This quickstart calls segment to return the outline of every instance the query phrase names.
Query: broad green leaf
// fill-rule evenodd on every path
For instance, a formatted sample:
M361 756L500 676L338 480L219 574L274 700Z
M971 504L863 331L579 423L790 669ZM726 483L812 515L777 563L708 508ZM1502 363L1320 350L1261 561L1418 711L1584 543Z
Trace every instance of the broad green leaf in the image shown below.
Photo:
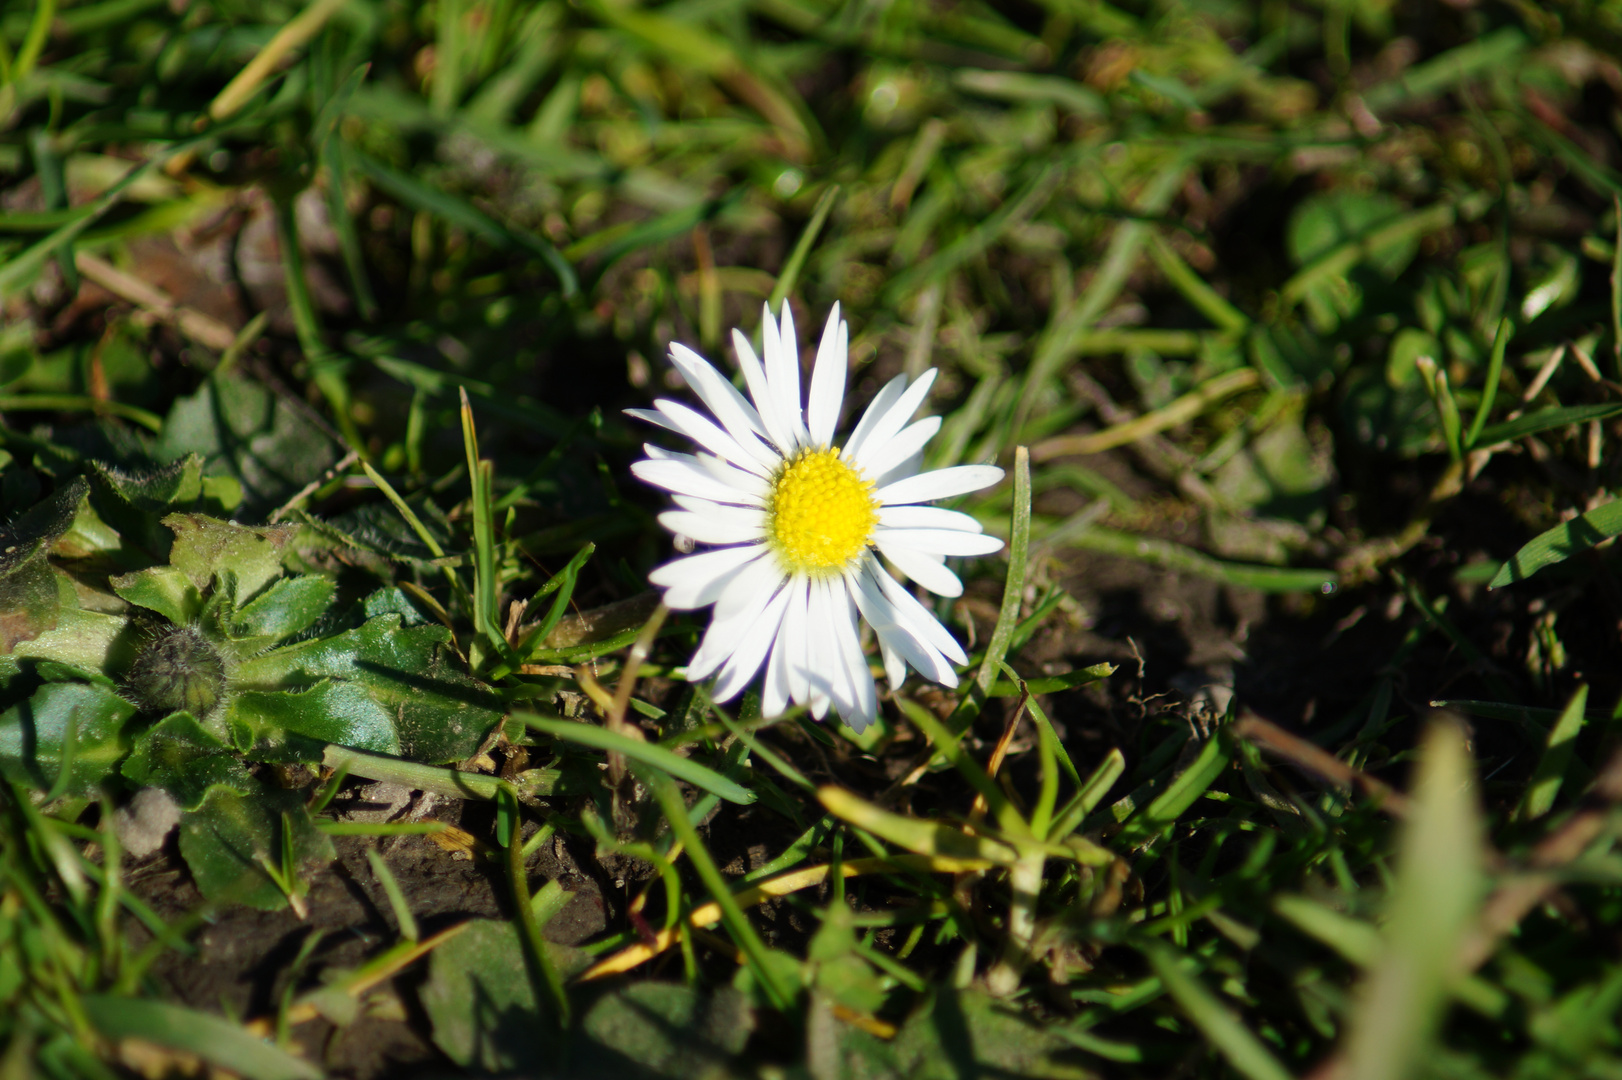
M133 658L140 635L128 617L80 609L74 585L64 573L53 573L53 583L57 590L58 614L56 626L35 638L18 644L14 650L15 657L57 661L88 671L118 672L123 670Z
M144 471L122 470L95 460L90 463L91 502L100 518L119 533L125 547L136 546L152 558L167 559L173 535L161 525L161 518L171 511L192 511L225 518L241 504L241 486L229 477L205 477L202 457L191 453L166 465Z
M333 860L334 850L330 839L313 826L300 792L258 786L250 795L239 795L216 787L199 809L183 815L180 828L180 849L202 894L211 901L244 905L262 910L278 910L287 905L286 895L267 870L291 862L300 881ZM284 816L291 826L293 852L282 851Z
M501 715L501 703L480 683L468 676L447 644L450 632L438 625L406 627L398 615L388 613L340 635L301 642L241 662L233 672L234 685L245 690L279 690L309 686L325 679L358 684L392 720L402 756L435 764L471 757Z
M159 565L137 572L111 578L109 582L114 592L128 602L158 613L176 625L184 625L196 619L204 604L202 593L185 572L172 565Z
M0 529L0 655L10 653L20 643L34 639L58 625L59 597L55 576L45 558L51 546L70 527L89 490L85 481L79 478Z
M1091 1080L1097 1073L1083 1065L1083 1058L1062 1037L1031 1022L1020 1012L979 991L949 989L939 986L907 1020L891 1046L901 1075L911 1080L960 1080L965 1077L1015 1076L1051 1080Z
M584 1038L577 1042L573 1075L657 1077L678 1080L701 1076L721 1078L748 1075L742 1070L735 1074L726 1069L729 1060L742 1052L756 1024L748 997L734 989L722 986L711 992L683 984L645 981L619 987L598 999L581 1019Z
M83 1012L97 1031L110 1040L135 1039L195 1055L214 1066L249 1080L319 1080L324 1074L315 1065L249 1032L242 1026L218 1016L159 1001L103 995L91 995L79 999Z
M130 747L124 728L135 712L135 707L107 686L76 682L59 682L43 684L31 697L0 714L0 775L25 786L60 795L82 795L94 791L97 784L112 771Z
M377 701L361 683L324 680L307 690L241 691L228 705L227 720L238 748L255 760L283 762L320 762L326 743L395 756L401 751L393 713Z
M1360 1004L1351 1019L1346 1051L1348 1080L1397 1080L1422 1073L1450 985L1459 974L1460 946L1473 924L1484 891L1482 829L1470 759L1462 730L1451 722L1434 723L1421 745L1412 814L1404 827L1383 953L1362 987Z
M136 737L132 751L121 767L121 773L135 784L162 788L186 811L197 810L215 788L224 788L238 795L248 795L257 786L246 768L226 744L207 731L190 714L182 712L167 717Z
M199 590L207 589L214 580L229 571L235 577L237 597L241 600L251 598L282 573L281 555L298 531L296 524L254 528L241 526L196 514L170 514L162 520L176 535L170 556L172 565L183 572Z
M517 929L511 921L478 920L432 953L428 977L417 996L431 1023L434 1043L460 1067L538 1075L557 1057L548 1026L537 1008ZM547 941L546 946L559 970L570 976L584 969L590 958L574 949Z
M1489 588L1498 588L1527 578L1541 569L1566 560L1609 538L1622 534L1622 500L1616 500L1549 529L1526 544L1501 566L1489 583Z
M205 473L231 477L240 485L245 510L262 513L321 476L337 459L340 452L331 438L306 415L258 383L237 377L214 375L193 396L175 399L153 451L160 460L175 461L195 453L203 459Z
M299 633L314 624L330 608L336 588L333 578L316 573L277 581L257 597L237 611L229 629L231 638L245 649L258 650Z

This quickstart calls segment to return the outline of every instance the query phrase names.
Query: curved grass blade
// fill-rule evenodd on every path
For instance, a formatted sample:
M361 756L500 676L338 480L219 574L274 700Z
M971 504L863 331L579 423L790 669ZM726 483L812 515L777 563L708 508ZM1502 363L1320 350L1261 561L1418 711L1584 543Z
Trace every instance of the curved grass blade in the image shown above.
M1488 584L1489 590L1524 580L1543 568L1562 562L1615 536L1622 535L1622 499L1601 506L1578 517L1549 529L1526 544L1502 565Z

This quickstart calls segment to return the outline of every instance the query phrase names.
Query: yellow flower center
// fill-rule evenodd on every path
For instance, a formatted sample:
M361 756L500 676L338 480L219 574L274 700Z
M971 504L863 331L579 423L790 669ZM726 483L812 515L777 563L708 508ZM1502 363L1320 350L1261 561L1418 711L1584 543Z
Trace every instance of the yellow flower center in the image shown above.
M874 484L864 478L860 471L840 460L838 448L802 451L789 460L774 482L770 507L770 535L776 549L792 569L813 574L834 572L845 566L867 546L878 520L878 505L873 496Z

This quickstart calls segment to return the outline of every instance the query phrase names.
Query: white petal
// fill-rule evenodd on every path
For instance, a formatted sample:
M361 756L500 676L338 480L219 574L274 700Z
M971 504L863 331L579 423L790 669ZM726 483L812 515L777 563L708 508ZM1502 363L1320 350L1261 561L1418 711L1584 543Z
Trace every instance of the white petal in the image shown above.
M884 556L909 578L933 592L943 596L956 597L962 594L962 584L955 574L934 558L906 547L889 547L876 537L877 546Z
M901 480L909 478L919 473L922 468L924 459L923 452L919 451L906 459L900 464L887 472L868 477L874 484L876 488L883 488Z
M734 511L731 515L718 512L702 514L684 510L667 511L658 515L659 524L674 534L687 537L700 543L718 545L749 544L760 542L764 535L764 516L758 511L739 508L726 508Z
M1003 541L995 536L956 530L934 529L897 529L882 527L875 531L874 542L886 549L904 547L920 553L945 556L979 556L993 553L1003 548ZM765 516L756 514L763 522Z
M631 464L631 473L648 484L681 494L691 495L721 503L760 506L764 504L764 485L751 485L749 489L733 486L718 478L697 460L686 455L668 457L652 457ZM740 476L757 479L739 470L732 470ZM656 448L647 447L651 456Z
M808 584L808 599L806 629L807 666L806 673L810 691L808 705L813 716L819 720L824 717L833 698L833 681L837 674L828 590L820 579L811 579Z
M766 437L784 455L792 453L796 445L793 439L793 426L781 416L761 362L748 339L741 331L733 329L734 350L750 392L766 430Z
M903 374L895 377L877 393L848 439L843 449L842 458L847 461L854 461L865 442L874 425L905 392L908 378Z
M818 351L813 373L807 412L809 434L813 445L831 446L842 406L847 377L848 355L848 328L840 317L840 306L837 301L831 310Z
M715 672L742 646L754 621L772 600L775 594L771 592L758 592L751 597L748 606L735 612L728 618L713 618L703 639L687 665L688 681L699 681L707 678Z
M879 642L887 679L893 693L898 691L904 683L907 671L907 663L884 635L879 635Z
M901 615L882 593L876 581L867 573L852 574L851 586L860 610L880 641L885 657L887 676L894 690L905 681L905 662L934 682L956 685L956 676L942 654L931 646L908 626Z
M870 562L867 571L893 606L894 613L900 622L917 637L957 664L967 664L967 657L962 648L951 634L922 603L875 563Z
M629 408L622 410L624 414L685 436L686 433L671 420L655 410Z
M710 475L732 489L747 493L764 503L771 491L771 483L768 478L734 467L718 456L703 451L686 457ZM672 459L672 455L666 454L666 459Z
M724 588L716 603L714 615L703 640L688 664L689 680L700 680L708 677L741 648L753 622L777 594L783 576L772 558L763 558L747 566Z
M786 607L783 623L780 627L767 661L765 677L763 681L761 701L762 716L770 718L781 714L788 707L791 697L791 686L789 672L789 654L785 640L788 630L788 621L792 616ZM795 584L791 581L789 588L784 590L787 597Z
M919 421L909 426L880 445L877 433L868 439L863 448L859 466L868 477L876 478L884 476L918 454L939 429L942 423L942 417L934 416Z
M873 723L877 715L876 687L870 667L861 647L856 623L856 606L850 588L843 578L829 579L828 586L834 597L834 616L835 640L839 646L841 665L849 695L846 702L841 703L840 712L846 724L856 733L862 732Z
M986 465L966 465L924 472L880 488L874 495L884 505L915 503L950 497L985 488L999 482L1004 474L1002 468Z
M764 545L748 545L703 552L671 562L657 568L649 574L650 583L665 588L664 603L675 610L690 610L715 603L723 589L744 566L768 552Z
M809 579L804 577L791 577L786 588L790 595L790 603L785 616L784 629L779 641L779 650L784 654L784 670L792 700L805 706L811 703L809 640Z
M713 619L724 621L733 618L737 613L755 605L757 598L762 595L768 595L778 589L786 576L777 559L769 550L764 557L746 566L726 584L716 602Z
M734 465L764 477L770 477L780 462L780 456L760 441L753 431L743 430L741 440L695 410L679 402L661 399L655 402L655 408L671 422L664 426L671 426L706 449Z
M936 377L936 369L930 369L908 387L883 414L877 417L866 434L860 448L854 451L858 462L870 473L881 472L885 470L869 467L867 461L873 455L882 454L887 444L906 426L923 402ZM900 455L898 461L908 455Z
M754 406L724 377L706 360L690 348L679 343L671 343L669 357L688 384L701 398L719 423L737 438L745 438L751 432L764 434L764 427Z
M789 427L793 441L789 447L780 447L785 453L803 446L808 440L802 417L802 412L797 340L791 339L785 342L779 324L771 315L769 307L763 305L763 336L764 368L772 399L781 421ZM792 317L787 300L782 303L785 325L792 329Z
M983 532L983 526L977 519L965 513L932 506L902 505L882 507L879 512L879 523L883 526L894 528L953 529L966 532L978 533Z
M735 651L722 667L718 675L713 693L716 701L725 702L738 694L752 679L771 649L778 636L788 599L787 592L779 591L751 623Z

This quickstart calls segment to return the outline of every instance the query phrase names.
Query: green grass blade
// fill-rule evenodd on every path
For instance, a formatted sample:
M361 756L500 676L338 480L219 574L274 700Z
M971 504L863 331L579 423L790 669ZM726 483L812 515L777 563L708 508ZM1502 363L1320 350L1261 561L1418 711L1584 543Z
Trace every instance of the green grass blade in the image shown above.
M1603 505L1578 517L1549 529L1526 544L1501 566L1487 586L1492 589L1525 580L1541 569L1564 561L1622 533L1622 499Z
M781 271L767 301L775 312L793 291L807 259L838 197L841 188L836 184L828 187L818 199L810 219Z
M1496 397L1508 342L1514 331L1513 322L1506 317L1500 320L1492 349L1486 380L1481 400L1463 445L1468 450L1478 444Z
M1266 592L1294 592L1303 591L1332 592L1338 583L1338 575L1332 570L1262 566L1219 560L1184 545L1097 526L1093 526L1068 538L1067 545L1090 551L1133 559L1240 587Z
M647 743L589 724L515 712L514 717L530 728L557 739L605 751L616 751L631 759L661 770L730 802L746 806L756 800L752 792L705 765L678 755L663 747Z
M1462 729L1445 721L1433 725L1422 743L1412 813L1401 838L1395 888L1383 953L1363 987L1360 1004L1350 1021L1344 1075L1350 1080L1399 1080L1422 1072L1450 984L1457 977L1460 946L1473 923L1483 892L1482 829L1469 756Z
M710 856L693 824L679 790L664 776L650 775L645 778L650 789L663 810L672 830L683 845L689 860L722 912L723 921L749 962L752 972L776 1007L786 1012L795 999L792 990L783 984L764 943L733 896L731 887Z
M1479 435L1476 445L1489 446L1518 439L1554 428L1597 420L1607 420L1622 413L1622 403L1598 404L1548 408L1511 420L1488 426Z
M1544 752L1530 780L1525 794L1514 815L1516 821L1531 821L1550 812L1572 762L1576 737L1584 726L1588 687L1585 683L1578 688L1550 731Z
M225 1019L172 1004L155 1001L88 994L79 1001L95 1029L111 1040L134 1038L194 1054L213 1065L252 1080L319 1080L324 1075L319 1068L269 1043Z
M998 617L976 676L975 685L982 700L994 682L1018 623L1024 591L1030 543L1031 499L1030 459L1028 448L1021 446L1015 449L1014 466L1013 516L1008 547L1008 565ZM951 729L957 733L963 731L980 711L980 703L973 694L964 698L951 722Z
M1154 943L1145 950L1150 964L1167 991L1190 1019L1236 1071L1249 1080L1293 1080L1290 1073L1274 1056L1262 1041L1245 1026L1241 1019L1204 986L1196 977L1185 971L1179 954L1169 947Z

